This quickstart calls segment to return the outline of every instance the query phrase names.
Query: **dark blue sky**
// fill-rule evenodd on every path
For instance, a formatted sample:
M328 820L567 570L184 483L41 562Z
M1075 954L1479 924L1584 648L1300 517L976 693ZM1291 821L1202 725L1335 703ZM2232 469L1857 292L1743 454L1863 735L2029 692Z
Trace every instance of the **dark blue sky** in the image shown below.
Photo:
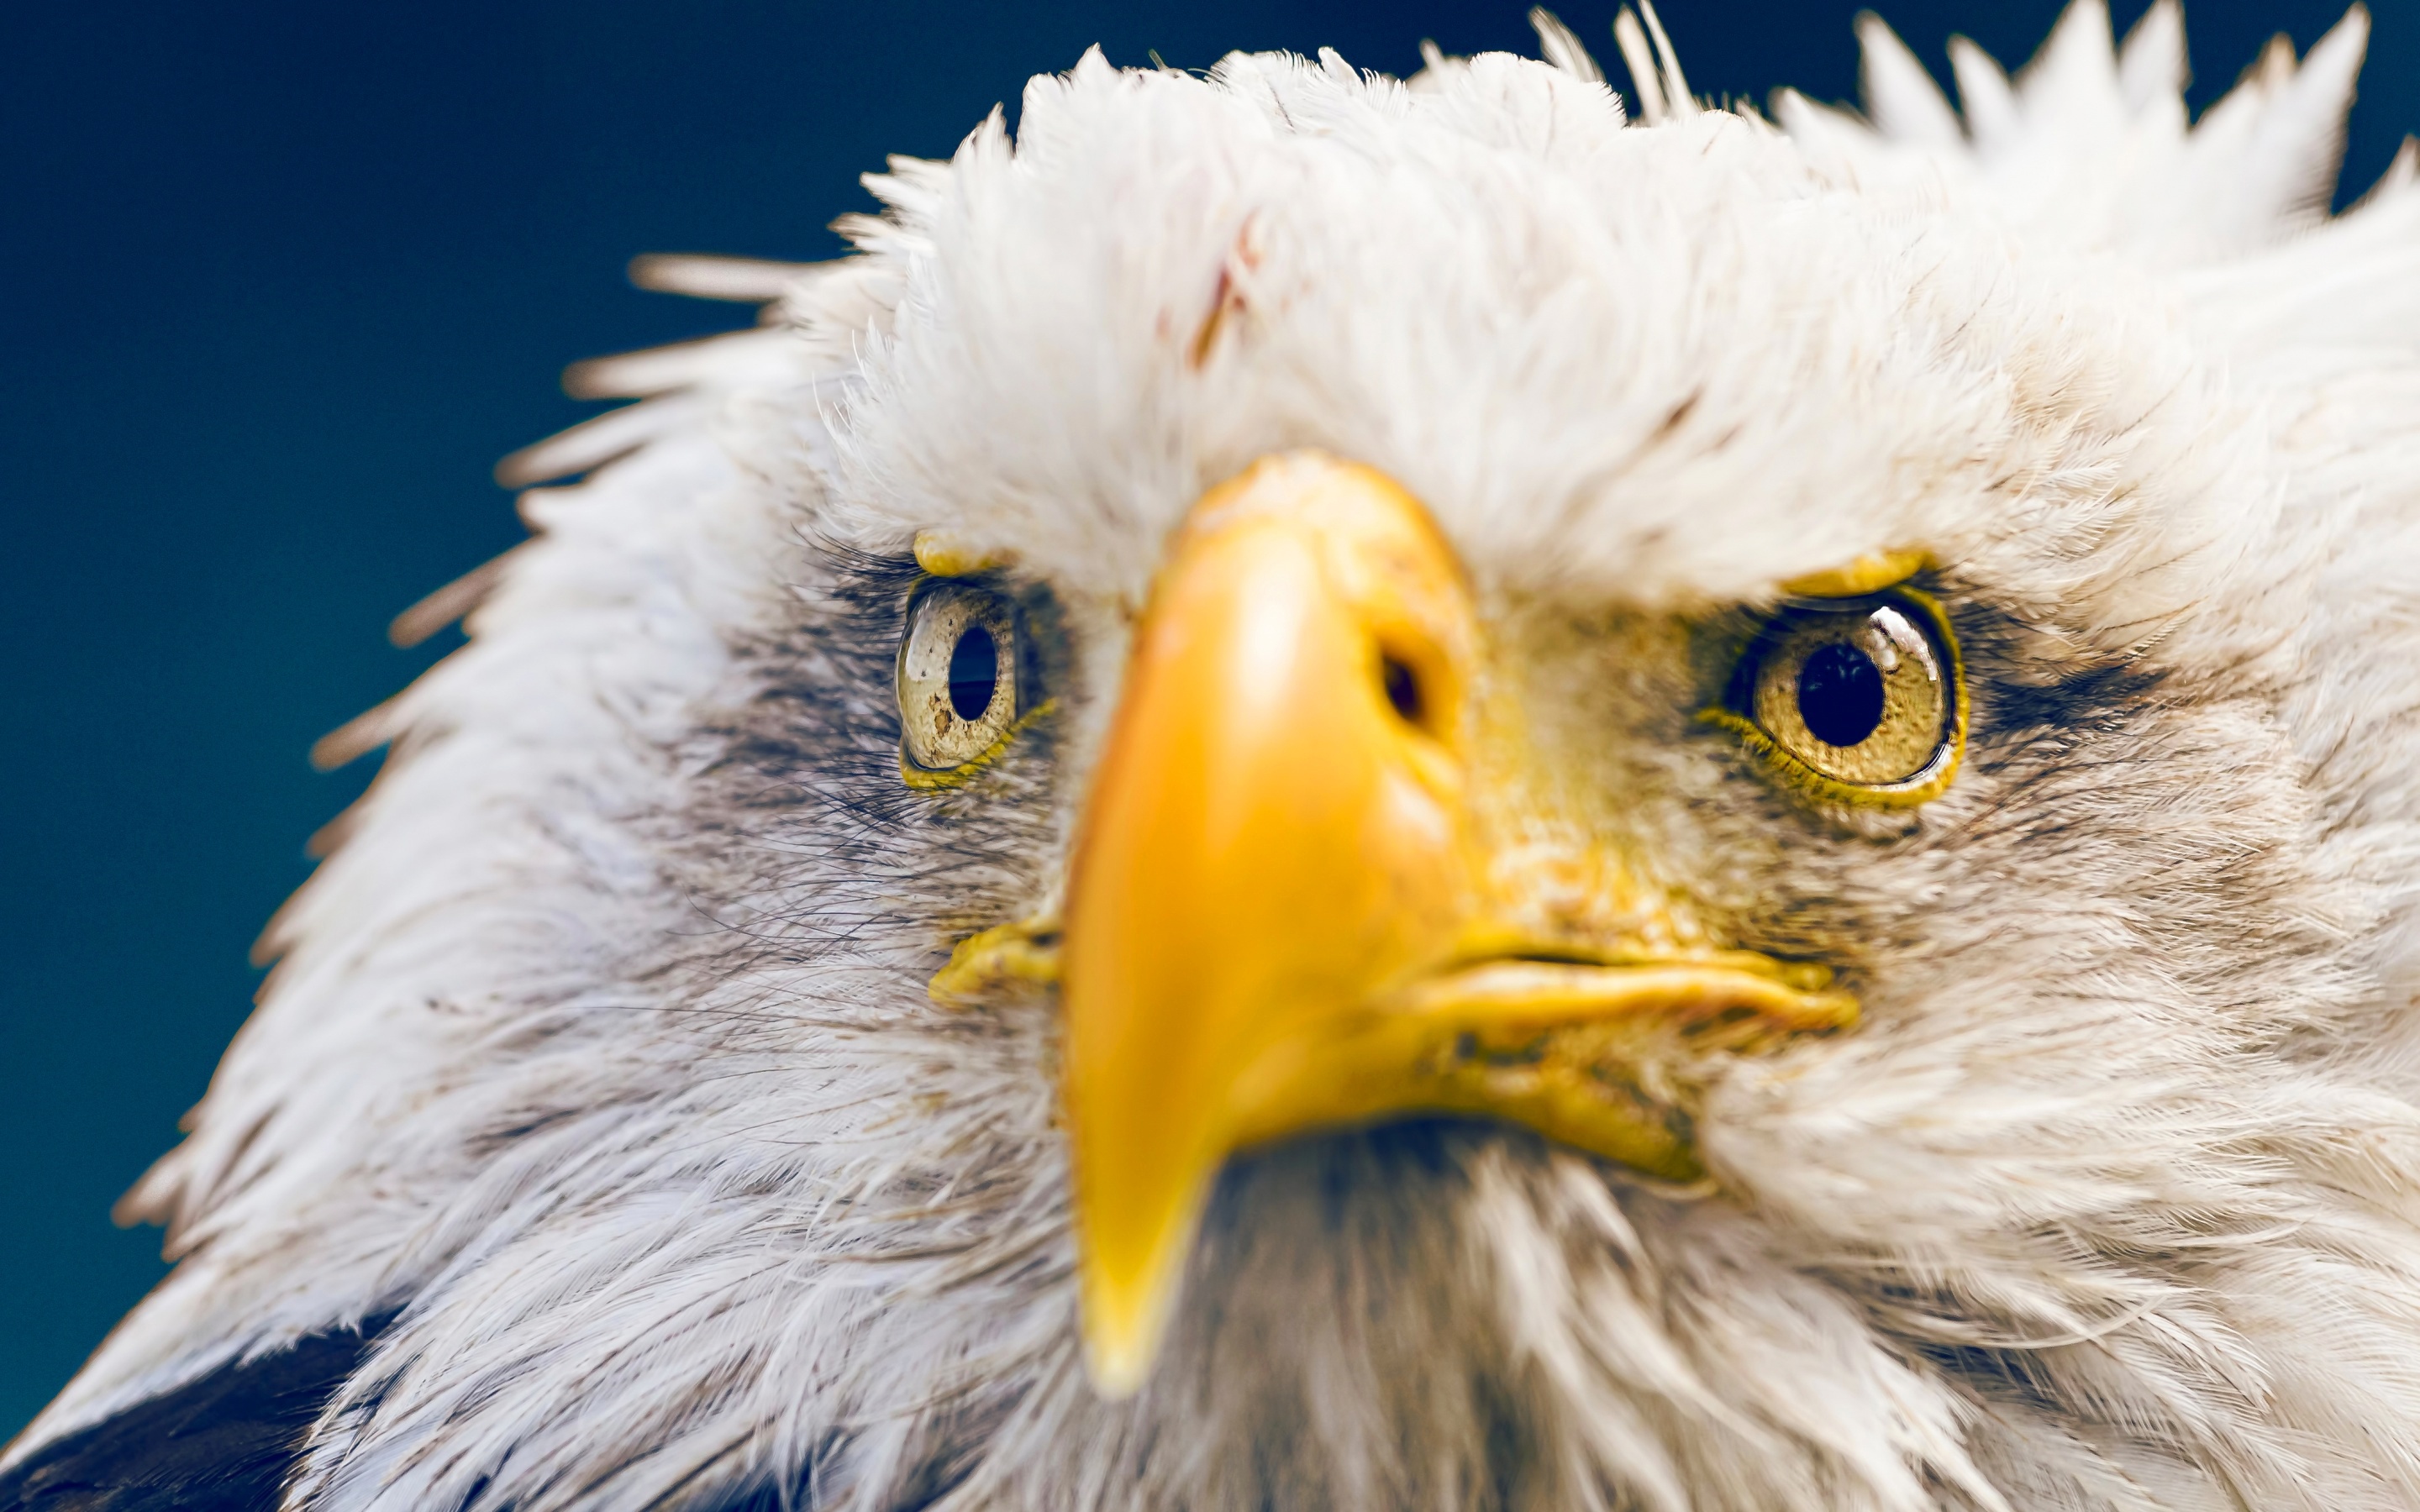
M30 1415L161 1272L158 1232L112 1228L109 1204L174 1137L257 983L245 951L262 921L308 871L303 839L360 791L369 767L315 776L303 760L313 738L393 691L451 642L397 653L382 638L394 611L519 538L509 499L489 481L495 458L588 412L554 386L566 362L737 324L746 313L631 292L620 273L633 253L693 249L812 259L838 250L825 224L867 203L855 179L892 151L942 156L991 105L1097 40L1114 62L1206 66L1227 49L1335 46L1358 66L1409 72L1423 36L1454 52L1530 47L1522 2L901 4L879 8L746 0L427 0L409 5L85 3L15 11L0 52L0 1436ZM1667 20L1696 87L1759 100L1785 81L1832 100L1854 92L1853 0L1671 0ZM2366 183L2420 112L2420 0L2381 0L2350 173ZM2205 101L2280 27L2306 46L2337 15L2335 0L2200 0L2187 8ZM2055 0L1912 0L1884 9L1936 70L1953 24L2013 64L2048 29ZM1609 64L1611 0L1562 7L1562 14Z

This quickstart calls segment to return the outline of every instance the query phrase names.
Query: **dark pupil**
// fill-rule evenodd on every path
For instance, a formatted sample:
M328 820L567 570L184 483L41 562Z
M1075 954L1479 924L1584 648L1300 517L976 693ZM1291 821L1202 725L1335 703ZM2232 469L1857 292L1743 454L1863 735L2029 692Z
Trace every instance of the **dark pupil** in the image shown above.
M1818 740L1837 748L1852 748L1867 740L1881 723L1885 706L1884 676L1867 654L1852 644L1834 642L1820 647L1804 661L1796 682L1800 716L1808 730Z
M993 636L980 625L968 627L953 650L949 674L951 705L961 719L971 721L983 716L992 703L998 679L998 649Z

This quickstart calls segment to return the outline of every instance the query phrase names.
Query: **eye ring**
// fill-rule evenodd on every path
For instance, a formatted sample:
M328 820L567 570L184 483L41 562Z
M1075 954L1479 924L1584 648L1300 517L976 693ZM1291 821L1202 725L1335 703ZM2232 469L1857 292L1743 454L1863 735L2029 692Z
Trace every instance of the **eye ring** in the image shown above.
M1738 665L1723 701L1703 717L1730 730L1784 779L1818 801L1876 807L1913 807L1946 792L1962 757L1967 714L1962 658L1946 614L1932 596L1903 585L1883 593L1838 599L1800 599L1786 605L1762 628Z
M910 786L950 785L993 759L1038 710L1031 708L1020 618L1013 600L980 583L936 579L911 597L896 662L895 686L901 718L901 770Z

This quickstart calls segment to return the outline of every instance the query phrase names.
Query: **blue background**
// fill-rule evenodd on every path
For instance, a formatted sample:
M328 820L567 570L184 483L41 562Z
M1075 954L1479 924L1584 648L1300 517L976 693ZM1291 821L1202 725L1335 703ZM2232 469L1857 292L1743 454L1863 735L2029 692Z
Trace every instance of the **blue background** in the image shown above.
M309 871L302 841L361 790L372 764L315 776L303 760L312 739L390 693L455 641L396 652L382 638L390 615L520 537L509 501L489 479L493 459L588 413L553 385L566 362L745 322L749 312L633 292L621 278L633 253L685 249L813 259L840 250L825 224L869 202L855 178L892 151L941 157L989 107L1097 40L1114 62L1206 66L1227 49L1335 46L1358 66L1409 73L1423 36L1454 52L1533 48L1520 3L902 4L880 8L743 0L134 5L90 1L14 11L0 51L0 1435L30 1416L161 1273L158 1232L112 1228L110 1203L172 1141L257 983L245 951L259 925ZM1853 0L1672 0L1667 19L1695 87L1760 100L1783 82L1827 100L1854 95ZM2420 0L2381 0L2348 181L2366 185L2420 117ZM2335 0L2203 0L2188 8L2203 104L2282 26L2305 48L2337 15ZM1885 11L1937 72L1953 23L2013 66L2055 19L2052 0L1903 0ZM1561 9L1621 84L1606 0Z

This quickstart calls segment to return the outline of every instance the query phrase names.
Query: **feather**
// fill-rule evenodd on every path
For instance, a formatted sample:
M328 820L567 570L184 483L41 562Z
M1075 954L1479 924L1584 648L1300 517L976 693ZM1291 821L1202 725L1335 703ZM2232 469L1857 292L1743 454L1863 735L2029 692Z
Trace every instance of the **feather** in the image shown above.
M1953 37L1949 43L1949 54L1967 127L1978 153L1987 160L2006 151L2019 137L2023 130L2016 96L2003 69L1978 46L1963 37Z
M2120 99L2130 116L2138 116L2174 101L2180 101L2191 76L2185 51L2181 7L2177 0L2155 0L2129 33L2118 55L2118 85Z
M2122 103L2108 13L2103 0L2071 0L2048 39L2016 81L2018 102L2029 122L2058 122L2070 131L2108 130L2122 120Z
M1539 39L1542 54L1549 63L1575 78L1590 82L1603 83L1605 75L1575 35L1555 16L1542 7L1533 7L1528 19Z
M639 256L628 267L630 282L642 288L697 298L765 304L783 298L799 281L813 277L825 265L800 264L708 255L678 255L658 254Z
M309 758L314 768L325 772L343 766L393 740L398 728L399 696L387 700L349 720L313 744Z
M487 597L504 575L510 551L491 559L427 595L396 616L388 629L390 642L401 649L417 645L464 617ZM330 754L349 743L331 738Z
M1868 111L1884 135L1914 145L1947 148L1962 146L1963 135L1955 114L1922 65L1881 18L1869 12L1858 17L1857 33L1861 44L1863 86Z
M789 367L782 348L796 338L786 330L772 326L575 363L565 372L564 388L572 397L583 399L645 398L675 391L706 387L743 387L752 383L781 380Z
M57 1439L0 1473L0 1509L48 1512L246 1512L274 1504L322 1405L356 1365L384 1320L377 1319L354 1330L313 1335L165 1393L111 1422Z
M1672 118L1673 111L1666 94L1661 66L1632 8L1625 5L1613 24L1618 46L1632 79L1641 118L1647 126L1662 126Z
M1667 110L1674 119L1685 119L1697 113L1698 108L1682 70L1677 55L1651 0L1639 0L1638 8L1653 44L1656 65L1661 77L1661 94Z
M701 401L683 394L645 400L608 411L501 459L494 470L498 483L508 488L521 488L591 471L636 451L654 440L695 424L706 407Z

